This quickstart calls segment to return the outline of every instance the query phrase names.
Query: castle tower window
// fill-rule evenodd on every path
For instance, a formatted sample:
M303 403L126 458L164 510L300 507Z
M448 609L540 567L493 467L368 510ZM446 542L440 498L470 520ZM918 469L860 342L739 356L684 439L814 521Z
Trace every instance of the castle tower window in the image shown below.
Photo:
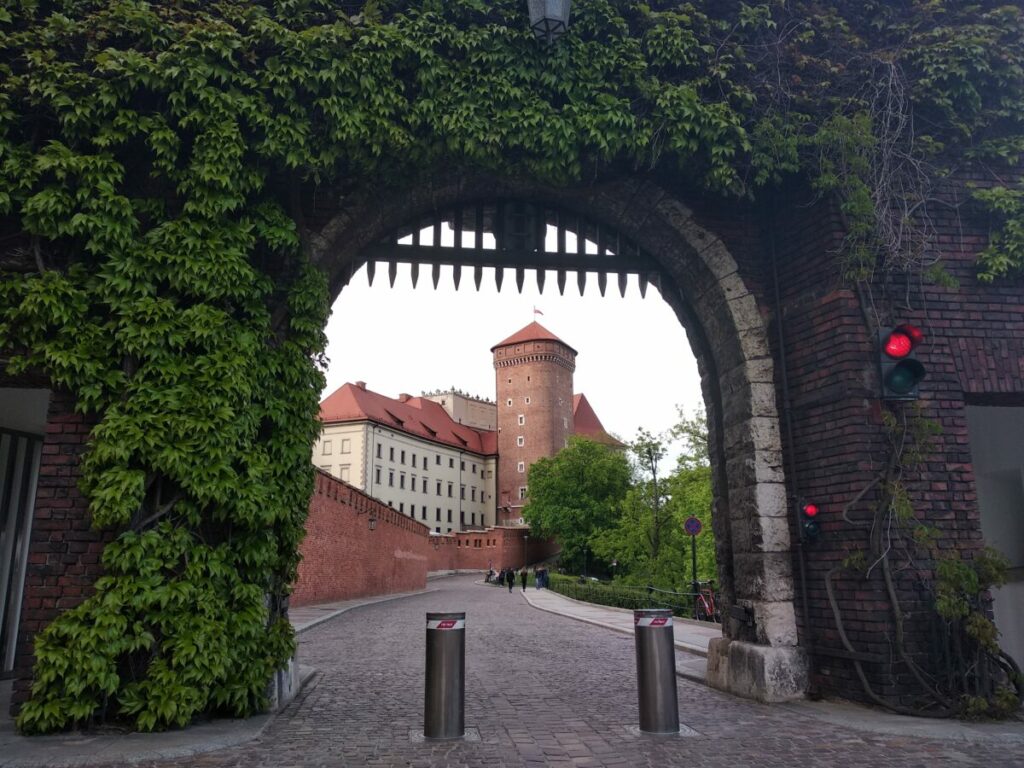
M525 440L524 436L521 435L516 437L516 445L519 447L523 447L525 444Z
M525 472L525 462L521 461L517 463L517 470L520 474Z
M519 415L518 416L518 425L521 425L519 426L525 425L525 415L521 414Z

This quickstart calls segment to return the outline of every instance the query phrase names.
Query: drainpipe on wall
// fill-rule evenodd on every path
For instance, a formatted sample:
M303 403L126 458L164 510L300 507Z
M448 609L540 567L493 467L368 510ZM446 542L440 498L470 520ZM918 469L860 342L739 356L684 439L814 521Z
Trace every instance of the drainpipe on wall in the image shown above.
M787 498L792 516L796 516L796 527L798 538L798 565L801 614L807 653L809 690L808 695L815 696L817 687L813 675L813 640L809 616L808 595L806 573L806 558L805 541L799 518L799 483L793 455L795 445L793 435L787 361L784 332L784 323L780 296L775 237L774 231L770 225L767 228L771 262L773 293L782 390L782 414L788 450L783 451L786 463L787 482L793 493ZM776 219L773 205L771 220Z

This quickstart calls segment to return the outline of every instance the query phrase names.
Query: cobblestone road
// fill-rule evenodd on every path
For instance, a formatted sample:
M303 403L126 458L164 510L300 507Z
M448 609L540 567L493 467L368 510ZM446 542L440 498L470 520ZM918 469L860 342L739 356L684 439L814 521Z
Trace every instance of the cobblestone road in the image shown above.
M321 670L300 698L272 723L261 740L239 748L153 765L258 768L292 766L460 766L488 768L507 766L688 766L757 766L794 768L808 766L939 768L946 766L1023 766L1020 745L973 745L957 742L871 735L812 720L794 721L793 715L679 680L680 721L699 732L697 737L659 737L631 733L638 721L632 637L533 609L519 595L459 578L440 581L436 593L356 609L301 635L301 661ZM422 729L425 611L466 610L467 618L466 726L479 731L479 742L417 743L409 735Z

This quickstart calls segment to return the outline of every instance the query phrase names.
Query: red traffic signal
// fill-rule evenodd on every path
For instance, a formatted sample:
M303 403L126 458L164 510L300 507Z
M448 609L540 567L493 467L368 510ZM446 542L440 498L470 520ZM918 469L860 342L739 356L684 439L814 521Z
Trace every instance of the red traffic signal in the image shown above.
M807 543L815 543L820 536L821 532L821 527L817 518L821 509L816 504L809 502L805 502L800 505L800 537L802 542Z
M923 365L914 357L914 351L924 340L924 333L914 325L902 324L888 331L882 331L879 336L880 350L879 360L882 389L882 398L886 400L912 400L918 397L918 383L925 377L926 371Z

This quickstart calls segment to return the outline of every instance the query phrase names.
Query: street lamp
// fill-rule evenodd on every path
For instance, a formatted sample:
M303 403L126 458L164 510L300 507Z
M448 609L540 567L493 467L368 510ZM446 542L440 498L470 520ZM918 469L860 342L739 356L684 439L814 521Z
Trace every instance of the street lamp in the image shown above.
M531 28L538 39L550 45L567 31L570 12L570 0L528 0L528 5Z

